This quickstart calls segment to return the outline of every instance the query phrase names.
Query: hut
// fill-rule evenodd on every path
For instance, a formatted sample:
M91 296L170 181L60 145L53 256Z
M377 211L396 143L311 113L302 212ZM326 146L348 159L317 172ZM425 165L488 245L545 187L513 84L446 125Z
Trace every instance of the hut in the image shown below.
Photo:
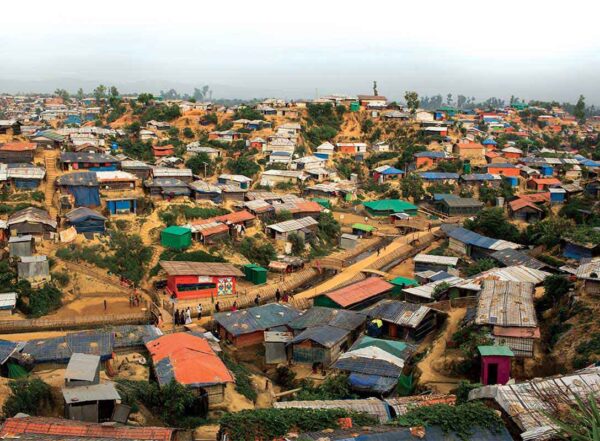
M175 249L180 250L187 248L191 245L192 237L190 228L183 227L179 226L169 226L161 231L160 235L161 239L161 245L167 248Z
M484 204L479 200L472 198L453 197L455 198L443 198L438 204L441 212L449 216L471 216L476 214L483 208Z
M216 298L227 295L232 295L236 293L237 278L244 275L241 271L231 264L181 261L159 261L160 265L167 274L167 291L172 295L179 299L189 299Z
M204 181L198 180L200 181L195 181L189 184L192 199L199 201L211 201L215 203L219 203L222 202L222 192L221 188L217 186Z
M26 280L35 286L50 281L51 278L49 268L49 262L46 255L36 255L34 256L25 256L21 257L17 265L18 273L18 280Z
M0 162L5 163L28 163L33 162L36 148L36 144L31 142L11 142L0 145Z
M16 306L18 295L16 292L8 292L4 293L0 293L0 315L6 316L7 315L11 316L16 308ZM4 355L2 352L2 356L0 356L0 366L6 361L1 359ZM0 348L0 353L1 351L4 348Z
M399 338L403 340L410 340L417 341L422 339L431 331L435 328L437 321L435 311L426 306L414 303L388 299L384 299L369 307L361 311L370 317L377 318L383 322L382 335L391 338Z
M143 184L147 188L150 195L161 197L164 199L170 199L178 197L186 197L190 195L190 190L187 183L178 179L170 178L155 178Z
M73 170L110 171L117 170L120 162L116 157L110 155L99 153L61 152L59 162L63 171Z
M306 240L310 239L315 233L318 227L318 222L312 217L308 216L300 219L294 219L270 225L266 227L269 236L276 240L287 241L290 234L295 233L299 235Z
M21 163L16 163L14 164L8 164L7 169L7 180L18 190L34 190L40 186L46 174L44 167L37 167L28 163L23 164Z
M379 300L393 289L393 285L377 277L371 277L363 280L333 291L318 295L314 300L314 305L333 308L350 309L361 309Z
M505 384L510 380L511 364L514 355L511 349L506 346L491 346L478 346L478 351L481 357L481 384L486 385Z
M62 389L62 393L64 401L64 410L65 418L69 420L75 420L94 423L104 423L112 421L117 404L121 399L114 384L108 382L100 384L94 384L86 386L66 387Z
M86 233L105 233L105 228L106 218L98 213L86 207L78 207L65 214L65 218L68 225L73 226L79 234Z
M341 235L340 240L340 248L341 248L345 250L354 249L356 246L360 238L360 236L352 234L345 233Z
M200 397L205 399L206 411L208 407L222 403L225 398L225 388L228 383L235 383L235 378L220 358L214 351L206 339L190 333L179 332L161 336L146 343L146 347L152 359L154 372L160 387L168 386L173 380L194 390Z
M224 312L214 314L213 318L217 326L217 331L220 338L231 342L234 346L240 348L264 343L265 331L289 331L288 324L295 318L299 316L299 312L294 308L288 305L276 303L271 303L265 305L253 307L238 311Z
M35 249L35 241L32 235L25 235L21 236L14 236L10 238L8 242L9 248L9 255L11 258L16 257L31 256Z
M377 201L372 201L364 202L363 204L367 212L372 216L388 216L395 213L405 213L413 216L417 215L418 207L408 202L397 199L385 199Z
M414 263L414 271L419 272L431 270L432 271L448 271L452 269L456 268L459 260L457 257L443 256L431 255L421 253L416 255L413 259Z
M82 172L74 172L57 177L56 183L62 194L68 194L73 197L75 207L96 207L100 206L100 201L99 184L95 172L86 171Z
M512 201L508 204L510 216L514 219L520 220L526 222L535 222L540 221L544 214L544 211L534 203L527 199L519 198Z
M65 385L70 387L81 386L86 386L100 383L100 358L98 355L79 353L73 353L68 363L65 373Z
M148 164L142 161L132 160L125 160L121 162L121 169L126 172L130 173L134 175L139 179L144 180L148 179L152 173L152 167Z
M57 224L56 220L50 218L49 213L45 210L33 207L29 207L13 213L8 219L7 224L12 236L32 235L36 239L46 238L47 239L52 238L56 232Z

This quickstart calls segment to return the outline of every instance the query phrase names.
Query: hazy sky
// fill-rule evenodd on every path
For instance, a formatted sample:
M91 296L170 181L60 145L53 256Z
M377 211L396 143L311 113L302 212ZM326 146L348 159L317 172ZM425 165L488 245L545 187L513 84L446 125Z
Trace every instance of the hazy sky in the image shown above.
M599 4L591 0L557 1L507 0L492 2L449 0L404 1L306 0L296 2L263 0L162 1L104 0L97 2L31 0L24 3L9 1L0 8L0 92L51 91L59 87L74 91L81 85L87 92L100 83L117 85L122 92L175 88L181 92L190 92L194 86L211 85L217 98L268 96L313 98L316 93L370 93L373 79L378 81L380 94L400 99L405 90L416 90L422 95L454 93L485 98L490 96L574 100L583 93L589 103L600 104L600 45Z

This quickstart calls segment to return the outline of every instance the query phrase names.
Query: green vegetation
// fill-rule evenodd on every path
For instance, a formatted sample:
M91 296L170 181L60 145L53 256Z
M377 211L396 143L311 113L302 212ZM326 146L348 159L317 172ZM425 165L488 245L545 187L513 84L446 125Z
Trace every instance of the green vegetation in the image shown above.
M249 107L241 107L236 110L233 116L233 120L243 119L254 120L264 120L264 116L259 110L253 109Z
M197 416L201 409L201 399L193 390L173 380L163 387L159 387L157 383L150 383L146 381L138 381L117 379L117 388L122 398L123 403L132 406L132 410L137 411L141 403L165 423L171 426L189 428L195 427L206 422L206 420Z
M270 242L255 236L247 236L239 243L239 252L251 262L256 263L264 267L268 266L270 262L276 259L277 255L275 248Z
M576 406L569 403L561 408L555 405L554 412L545 414L551 419L554 426L558 427L558 438L562 440L575 441L596 441L600 440L600 412L595 396L591 394L586 398L575 394ZM569 410L566 413L565 408Z
M479 199L483 202L489 205L492 205L496 203L496 198L501 197L508 199L514 196L514 188L510 186L507 182L503 181L499 187L493 187L486 184L482 185L479 189Z
M196 207L180 204L176 205L170 205L168 210L159 211L159 219L168 226L175 225L182 216L185 220L198 219L206 219L230 213L230 211L226 209L218 207Z
M102 268L109 270L109 272L119 275L137 284L141 281L146 272L146 266L150 262L152 255L152 248L144 245L141 239L138 235L128 235L122 232L111 232L110 239L108 245L77 246L73 244L57 250L56 255L59 258L72 261L82 260Z
M194 175L205 176L212 176L215 172L215 164L209 157L205 152L201 152L196 154L186 161L185 165L192 170Z
M432 296L435 300L440 300L444 293L450 289L451 285L450 284L446 282L442 282L436 286L435 287L433 291Z
M399 417L395 422L398 425L406 427L423 426L428 426L432 425L439 426L446 434L453 433L462 440L468 441L474 432L474 428L486 429L496 434L500 429L504 427L502 420L493 409L487 407L481 403L467 403L454 406L443 404L437 404L430 406L417 407L410 410L404 415Z
M339 428L339 419L348 417L352 418L354 426L365 426L377 424L376 419L366 414L350 412L342 409L325 409L321 410L311 409L257 409L255 410L244 410L239 412L226 414L220 421L222 432L226 432L231 440L242 441L247 441L279 439L291 430L296 430L300 432L308 432Z
M52 405L52 392L50 386L38 378L24 378L8 382L8 385L11 391L3 405L3 415L5 418L12 417L18 413L25 413L29 415L36 416L41 415L44 409Z
M600 244L600 231L597 230L589 226L581 225L574 228L572 228L566 231L565 232L564 236L574 242L580 244L590 244L595 245Z
M226 355L222 353L221 357L229 370L234 374L236 381L235 385L236 391L254 403L258 395L252 384L251 375L250 371L243 365L234 361Z
M593 333L591 337L587 340L579 344L576 348L577 354L573 360L573 367L576 369L580 369L585 367L591 364L600 359L600 333Z
M474 219L467 219L464 223L464 227L477 232L483 235L499 239L516 242L519 240L520 233L516 226L509 222L501 208L495 207L497 208L487 208L480 211Z
M426 193L424 186L424 182L420 175L413 173L409 173L401 182L402 196L405 198L412 198L415 203L416 203L423 199Z
M304 380L301 384L302 390L296 394L296 400L331 400L356 398L357 396L350 391L348 379L348 375L344 374L339 374L341 375L329 376L324 380L322 384L318 386L314 386L310 380Z
M466 267L465 272L466 276L470 277L480 273L491 269L497 267L496 262L492 259L481 259Z
M291 250L292 254L297 256L300 255L304 252L305 248L305 243L303 237L296 233L290 233L288 236L288 240L291 244Z
M453 392L456 396L457 404L462 404L468 402L468 396L470 391L478 388L484 386L480 383L472 383L465 380L461 380L458 385L457 389Z
M482 327L472 325L470 326L466 326L461 328L452 335L452 341L459 345L459 347L464 356L464 360L455 368L458 374L468 374L478 367L478 346L494 344L489 335L489 331Z
M311 146L315 147L325 141L330 140L335 137L340 129L342 121L342 116L346 108L340 109L335 107L329 103L323 104L308 104L307 108L308 112L308 123L309 127L304 136Z
M566 232L576 227L572 220L561 217L549 217L538 222L528 225L522 235L522 241L528 244L537 245L544 245L548 248L552 248L560 244L561 238Z
M180 117L181 113L179 107L175 104L169 106L165 104L159 104L157 105L150 106L143 110L140 116L140 121L144 124L151 120L160 121L170 121Z
M250 156L241 156L236 159L230 159L227 163L227 167L230 172L234 174L240 174L249 177L256 175L260 171L260 167Z

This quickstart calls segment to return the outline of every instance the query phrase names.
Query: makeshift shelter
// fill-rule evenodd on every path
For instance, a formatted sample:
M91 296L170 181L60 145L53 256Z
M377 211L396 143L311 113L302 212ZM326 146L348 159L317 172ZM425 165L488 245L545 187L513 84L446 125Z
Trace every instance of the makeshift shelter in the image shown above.
M458 197L454 198L446 198L442 200L437 204L439 207L441 212L449 216L471 216L479 212L483 208L484 204L479 200L472 198L467 198Z
M44 238L48 239L53 237L56 232L57 220L50 218L49 213L45 210L33 207L29 207L13 213L8 219L7 224L12 236L16 236L31 235L35 238Z
M416 255L413 259L414 263L414 271L418 272L430 270L435 271L447 271L456 268L459 259L456 257L442 256L423 254L421 253Z
M472 390L469 394L469 400L492 399L516 425L521 432L521 439L528 441L542 441L556 439L559 428L553 415L559 419L563 409L572 409L576 407L576 400L591 398L597 402L600 396L600 367L594 366L570 374L536 379L514 384L487 386Z
M308 216L300 219L294 219L266 226L269 236L276 240L287 241L290 234L295 233L299 235L306 241L314 235L318 227L318 222L312 217Z
M66 387L62 389L62 393L64 401L64 414L66 419L97 423L104 423L112 420L118 402L121 398L113 383L107 382L107 383L88 385L89 386Z
M416 350L416 346L399 341L386 340L363 336L353 344L349 350L340 356L332 366L333 369L348 373L350 386L356 391L377 394L387 394L396 388L405 363Z
M449 248L453 251L467 255L475 259L486 258L496 251L508 249L519 249L524 247L522 245L499 239L490 238L479 234L461 227L455 225L445 224L441 228L446 233L449 238Z
M33 285L38 285L50 281L51 278L49 268L49 264L47 256L40 255L26 256L21 257L17 265L18 273L18 280L27 280Z
M366 399L334 400L289 401L273 402L273 407L277 409L288 409L292 408L299 409L344 409L353 412L365 413L375 418L382 423L386 423L392 418L388 407L384 401L374 398L368 398Z
M355 309L361 309L375 302L391 291L394 286L384 280L377 277L371 277L342 288L326 293L318 295L314 300L314 305L334 308Z
M214 314L213 318L217 326L217 332L221 338L230 341L235 347L242 347L260 344L264 341L264 331L274 330L279 331L288 330L287 324L300 314L295 308L288 305L274 303L264 305L250 308L239 311L225 312Z
M200 397L205 397L207 406L213 405L223 402L225 394L225 388L228 383L235 383L234 377L218 355L213 351L208 341L204 338L188 333L179 332L162 336L150 341L146 345L153 362L153 368L158 382L161 387L168 385L172 380L196 390Z
M236 289L237 277L242 277L243 273L237 268L231 264L181 261L160 261L159 263L162 268L167 274L167 291L178 298L187 299L216 298L220 296L231 295L236 294Z
M475 320L476 325L492 327L492 337L498 345L508 346L516 357L532 357L534 349L534 340L540 338L533 298L534 284L526 282L512 282L492 280L484 280L482 289L477 301Z
M429 307L413 303L388 299L385 299L361 311L369 317L381 320L383 323L382 335L392 338L400 338L404 340L420 340L435 328L436 324L436 313Z
M65 170L79 170L84 169L94 171L110 171L117 170L120 161L116 157L101 153L68 152L61 152L59 161L62 169Z
M0 315L12 315L13 311L15 310L18 296L17 292L8 292L4 293L0 293Z
M352 234L357 236L360 237L369 237L373 235L373 232L377 230L377 228L371 225L360 223L356 223L352 225Z
M35 246L35 241L32 235L24 235L22 236L15 236L11 237L8 241L9 249L9 255L11 258L16 257L30 256L33 254Z
M315 306L305 311L289 322L287 326L297 335L308 328L325 325L346 330L351 332L350 339L353 341L363 329L366 318L364 313L356 311Z
M337 359L339 355L347 349L348 345L348 337L350 333L348 330L327 325L322 325L308 328L293 338L289 344L292 345L293 355L294 362L312 364L318 363L324 367L328 366Z
M92 385L100 383L100 356L91 354L77 353L73 353L70 358L65 373L65 385L71 387Z
M484 385L505 384L510 380L511 360L514 355L510 348L506 346L478 346L478 350L481 357L481 383Z
M340 248L345 249L343 250L353 249L355 248L361 236L352 234L345 233L341 235L340 240Z
M395 213L405 213L413 216L417 216L418 207L408 202L397 199L383 199L383 200L364 202L363 205L367 211L372 216L388 216Z
M35 364L46 363L54 363L67 364L73 353L78 353L91 354L100 356L101 361L105 361L111 358L113 353L115 338L112 332L78 332L59 337L43 339L36 339L27 341L21 353L29 355Z
M191 231L189 228L178 226L169 226L161 231L160 235L161 239L161 245L167 248L175 249L180 250L187 248L191 246L192 238Z
M74 203L76 207L95 207L100 206L100 201L99 184L95 172L74 172L57 177L56 183L62 194L70 194L74 199Z
M106 218L98 213L86 207L78 207L65 214L65 217L68 225L74 227L78 233L105 233L105 228Z

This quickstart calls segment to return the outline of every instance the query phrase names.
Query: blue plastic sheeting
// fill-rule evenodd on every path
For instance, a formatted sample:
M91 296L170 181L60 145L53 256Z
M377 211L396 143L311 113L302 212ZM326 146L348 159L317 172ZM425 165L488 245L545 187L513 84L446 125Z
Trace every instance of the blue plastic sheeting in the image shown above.
M580 260L584 258L593 258L592 250L569 242L567 242L565 247L563 251L563 256L571 259Z
M31 355L35 364L48 362L61 363L67 363L73 353L81 353L101 356L100 357L102 361L110 359L113 351L114 343L114 337L112 333L108 332L97 333L91 332L86 333L75 333L60 337L45 339L29 340L21 352Z
M4 364L7 360L16 350L19 345L18 343L10 341L0 340L0 365Z
M90 171L114 171L118 170L117 165L109 165L111 166L93 167L89 168Z
M397 175L402 174L405 172L394 167L389 167L379 174L386 175Z
M500 240L487 237L461 227L458 227L453 229L447 233L449 237L469 245L471 245L486 249L491 249L494 244Z
M124 325L120 326L111 327L110 330L113 334L114 338L114 349L123 348L130 348L138 346L144 346L146 342L150 341L162 335L162 332L154 326L150 325Z
M334 363L333 368L349 372L361 374L369 376L386 377L394 378L396 382L402 372L402 368L389 362L384 360L361 357L349 357L347 358L340 358Z
M422 158L420 157L429 158L434 158L432 159L440 158L438 159L446 158L446 154L445 152L431 151L422 151L424 152L419 152L414 154L415 159L416 158Z
M100 196L98 187L72 186L70 186L68 192L74 196L75 200L75 206L80 207L93 207L100 206Z
M137 208L137 201L134 199L127 200L107 200L106 202L107 208L110 214L131 213L135 213Z
M465 181L489 181L498 180L498 179L497 175L495 175L487 173L483 173L479 174L475 173L476 174L466 174L461 176L461 179Z
M217 313L213 317L216 322L234 336L244 335L258 331L262 331L279 326L285 325L298 316L299 312L292 307L275 303L249 308L242 311Z
M174 377L174 371L169 356L159 361L155 366L155 371L159 385L162 386L169 384Z
M375 375L367 375L355 373L352 373L348 378L349 383L354 390L365 391L385 394L391 391L397 385L397 378L377 376Z
M423 179L428 180L458 180L459 178L459 174L455 173L435 172L421 172L420 175Z
M23 189L33 189L37 188L40 184L41 180L35 179L15 179L14 182L16 188Z

